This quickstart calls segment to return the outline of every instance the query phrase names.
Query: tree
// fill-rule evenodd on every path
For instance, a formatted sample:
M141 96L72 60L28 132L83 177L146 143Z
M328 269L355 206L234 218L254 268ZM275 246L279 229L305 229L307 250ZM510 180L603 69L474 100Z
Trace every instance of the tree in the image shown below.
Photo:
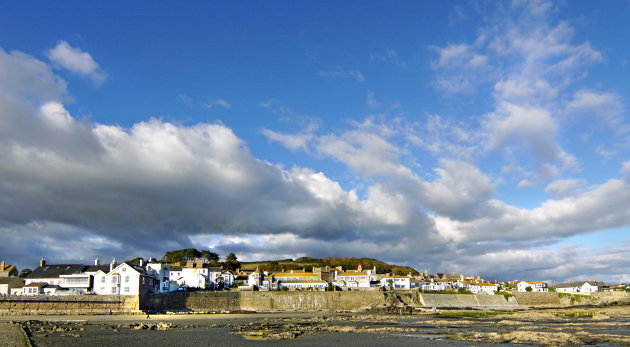
M527 286L525 290L528 292L532 292L533 290L531 286Z
M201 252L201 256L209 262L212 263L217 263L219 260L220 259L218 254L217 253L206 250L202 250Z
M226 256L225 267L230 270L235 270L239 268L240 268L240 263L238 260L237 256L232 252Z
M24 278L28 276L28 275L33 272L32 271L31 269L26 268L22 270L21 270L19 274L20 279L21 278Z
M196 249L192 248L183 249L174 251L169 251L164 253L164 257L162 258L162 262L169 263L192 261L198 258L202 258L202 253Z

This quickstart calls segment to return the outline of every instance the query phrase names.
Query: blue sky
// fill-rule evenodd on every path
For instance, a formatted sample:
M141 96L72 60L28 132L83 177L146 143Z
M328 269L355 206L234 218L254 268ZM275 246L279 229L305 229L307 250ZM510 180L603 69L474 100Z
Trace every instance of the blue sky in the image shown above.
M433 2L250 2L170 4L109 2L101 4L19 2L6 4L0 14L0 230L6 241L0 248L5 261L32 268L41 255L53 262L90 262L94 258L160 257L164 251L181 247L211 248L223 255L233 251L243 260L314 256L370 256L435 272L462 272L499 279L575 280L589 278L630 282L630 128L627 111L630 48L625 38L630 31L630 3L518 1L508 2L437 1Z

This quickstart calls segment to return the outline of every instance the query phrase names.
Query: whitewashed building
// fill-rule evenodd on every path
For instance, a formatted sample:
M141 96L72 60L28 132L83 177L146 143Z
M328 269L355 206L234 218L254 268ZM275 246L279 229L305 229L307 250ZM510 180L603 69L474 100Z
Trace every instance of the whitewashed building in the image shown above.
M155 271L147 271L142 265L142 261L139 266L125 262L118 265L113 260L110 266L110 271L107 273L99 272L93 276L96 284L94 292L97 294L108 295L136 295L154 292L159 292L159 282L155 275Z
M408 276L386 276L381 279L380 283L382 287L390 288L390 285L394 289L407 289L407 290L411 288L411 282L412 278Z
M598 292L603 287L607 285L603 282L593 281L579 281L577 282L569 282L561 283L556 285L556 291L566 293L587 293Z
M527 288L529 287L531 288L531 292L548 292L548 285L546 282L542 282L536 281L534 282L522 281L517 284L517 291L520 292L527 292Z

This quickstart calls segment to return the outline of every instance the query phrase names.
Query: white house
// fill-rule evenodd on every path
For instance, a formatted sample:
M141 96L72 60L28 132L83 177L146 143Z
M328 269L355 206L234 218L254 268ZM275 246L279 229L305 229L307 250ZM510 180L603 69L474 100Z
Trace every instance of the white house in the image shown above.
M324 288L328 286L328 282L321 280L320 275L312 272L293 270L288 270L290 271L273 273L268 276L268 280L263 285L271 289L280 289L284 287L297 289L314 288Z
M412 288L419 287L417 288L423 291L443 291L454 288L452 282L440 281L412 280L411 285L412 283ZM418 284L414 284L415 281Z
M172 283L170 280L170 266L166 264L152 262L150 258L150 260L146 267L148 271L152 271L156 278L159 283L159 293L164 293L172 291ZM176 288L180 288L177 285Z
M486 283L464 282L463 283L463 288L465 288L469 290L474 294L496 294L494 293L498 291L498 284Z
M19 285L9 289L9 295L12 296L20 296L24 295L24 285Z
M288 288L303 289L313 289L324 290L328 285L327 281L316 279L318 280L306 281L298 281L286 282L282 282L278 284L278 288L282 288L286 287Z
M35 296L44 294L44 289L47 285L47 283L39 282L33 282L31 283L23 286L23 291L22 295L27 296Z
M534 282L522 281L517 284L517 291L520 292L526 292L528 287L531 287L531 291L534 292L548 292L548 285L546 282L542 282L536 281Z
M98 294L117 295L135 295L144 294L152 292L159 292L159 287L160 283L155 276L156 272L151 270L148 271L141 266L124 262L118 265L113 260L110 266L110 271L106 274L101 271L94 275L95 285L94 292Z
M390 284L394 289L407 289L407 290L411 288L411 280L412 278L408 276L386 276L381 279L380 284L383 287L390 288Z
M260 287L264 278L263 274L258 267L257 267L255 271L254 271L248 275L248 280L247 282L248 286L253 287Z
M21 287L25 284L22 278L16 277L0 277L0 296L10 296L11 294L11 290L12 288Z
M231 288L235 280L234 274L232 272L225 270L226 271L221 271L220 276L222 280L224 288Z
M219 282L224 278L222 270L220 267L211 267L201 261L194 262L190 261L183 266L177 265L170 267L170 281L176 281L181 287L208 289L217 287ZM230 283L230 285L233 281L233 278Z
M604 287L606 283L594 281L579 281L577 282L571 282L561 283L556 285L556 291L560 292L569 293L589 293L596 292L600 291L600 287Z

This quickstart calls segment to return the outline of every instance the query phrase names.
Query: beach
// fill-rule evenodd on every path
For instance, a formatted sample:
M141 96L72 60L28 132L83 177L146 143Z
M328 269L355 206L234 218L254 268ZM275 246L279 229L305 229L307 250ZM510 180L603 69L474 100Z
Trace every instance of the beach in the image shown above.
M412 314L369 313L290 313L189 314L145 315L13 316L0 317L1 329L11 328L16 340L15 345L25 345L16 332L21 327L28 335L28 341L34 346L81 346L86 344L104 346L184 346L217 345L225 346L240 345L301 345L305 346L348 345L382 346L389 345L460 345L515 344L551 345L588 344L626 345L630 343L630 307L626 305L603 307L540 309L521 311L461 311L455 310L416 312Z

